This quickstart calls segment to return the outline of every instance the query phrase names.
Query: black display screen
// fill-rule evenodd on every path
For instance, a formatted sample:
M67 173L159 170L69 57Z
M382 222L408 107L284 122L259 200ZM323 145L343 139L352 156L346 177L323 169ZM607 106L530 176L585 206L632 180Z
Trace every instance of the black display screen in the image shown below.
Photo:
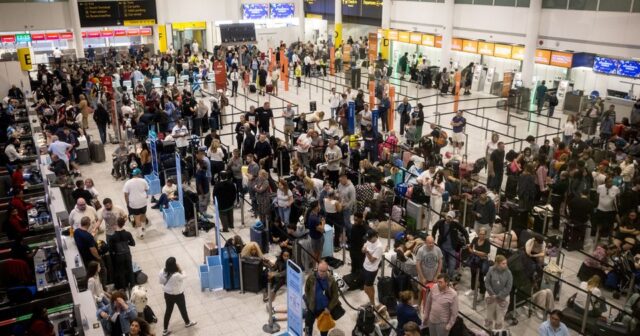
M382 4L383 0L342 0L342 14L345 16L370 18L375 19L381 19L382 13ZM316 14L328 16L333 16L335 13L335 0L305 0L304 3L305 13Z
M125 25L138 26L156 24L156 4L154 0L122 0L110 1L79 1L78 4L80 23L82 27L124 26Z

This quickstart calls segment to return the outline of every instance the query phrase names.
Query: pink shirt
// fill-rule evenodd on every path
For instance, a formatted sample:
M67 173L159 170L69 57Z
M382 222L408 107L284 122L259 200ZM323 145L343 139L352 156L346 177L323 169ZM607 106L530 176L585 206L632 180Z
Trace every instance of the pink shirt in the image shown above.
M445 291L440 291L439 287L435 284L431 289L426 301L424 315L423 323L434 323L438 324L442 323L446 323L449 330L453 327L458 313L458 303L457 292L448 286Z

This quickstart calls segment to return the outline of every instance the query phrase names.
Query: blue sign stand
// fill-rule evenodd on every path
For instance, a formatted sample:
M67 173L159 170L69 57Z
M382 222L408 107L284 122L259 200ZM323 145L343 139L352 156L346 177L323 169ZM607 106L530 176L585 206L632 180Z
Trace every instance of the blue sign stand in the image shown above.
M305 304L303 300L304 288L304 274L299 266L291 260L287 260L287 332L281 335L304 336L304 318L303 313L305 309Z
M378 117L379 113L377 109L376 110L372 110L372 128L374 132L374 136L375 134L377 137L378 131Z
M348 104L348 132L350 135L354 134L355 130L355 102L351 101Z
M213 256L208 256L206 259L206 265L200 265L201 289L219 290L224 289L223 276L223 270L221 257L222 255L222 245L219 228L220 228L219 214L217 201L214 197L214 207L216 224L214 228L215 229L216 243L218 251L217 255Z
M186 225L186 220L184 208L183 203L183 193L181 179L181 160L180 156L177 152L175 155L176 165L176 181L178 193L178 201L169 201L169 207L162 210L164 219L166 223L168 228L173 227L177 227Z
M159 171L158 157L157 148L157 142L158 140L153 125L149 131L147 140L152 160L152 173L144 176L149 186L148 195L156 195L161 193L161 189L158 171Z

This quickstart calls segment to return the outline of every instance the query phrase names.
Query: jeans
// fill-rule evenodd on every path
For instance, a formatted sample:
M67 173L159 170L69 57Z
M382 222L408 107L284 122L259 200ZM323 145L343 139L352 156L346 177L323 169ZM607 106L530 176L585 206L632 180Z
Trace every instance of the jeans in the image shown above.
M387 121L388 123L387 111L379 111L380 125L381 123L382 131L384 132L388 132L388 126Z
M451 280L454 276L456 272L456 261L457 263L456 255L456 251L452 249L444 248L442 248L442 250L444 261L444 265L446 269L447 274Z
M555 110L555 106L553 106L549 105L548 110L548 115L549 117L553 117L554 112Z
M161 209L163 208L167 208L169 204L170 201L168 197L165 193L162 193L158 200L156 205Z
M164 325L164 330L167 330L174 306L177 304L179 310L182 318L185 324L191 323L190 322L186 308L185 297L183 292L177 295L167 294L169 293L164 293L165 302L166 304L166 308L164 316L163 327Z
M97 126L99 133L101 141L104 145L107 141L107 125L105 124L98 124Z
M289 224L290 215L291 211L291 207L278 207L278 214L282 222L285 227Z
M232 88L231 97L237 96L238 85L238 81L232 81Z
M199 202L198 207L200 212L205 213L207 210L208 206L210 202L211 194L211 192L210 191L205 194L199 195Z
M337 109L338 108L331 107L330 110L331 114L331 118L333 119L337 119L336 113Z

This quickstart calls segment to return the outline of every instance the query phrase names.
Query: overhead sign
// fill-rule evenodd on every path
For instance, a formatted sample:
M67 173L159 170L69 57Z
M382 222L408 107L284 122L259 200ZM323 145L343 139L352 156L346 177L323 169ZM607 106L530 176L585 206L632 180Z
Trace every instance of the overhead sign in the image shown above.
M257 4L242 4L242 18L245 20L258 20L267 19L269 16L269 4Z
M3 36L0 36L0 42L5 43L14 43L16 42L16 38L15 35L7 35Z
M451 50L463 51L462 50L462 39L453 38L452 40L451 38Z
M572 64L572 62L573 54L569 53L552 51L551 54L550 65L556 66L560 67L571 68Z
M425 46L431 46L431 47L435 46L435 36L426 34L423 34L421 44Z
M422 36L420 33L416 33L412 32L411 34L410 32L410 43L415 44L421 44L422 42Z
M467 40L463 40L462 43L462 51L463 51L471 53L477 53L478 51L478 43L477 41Z
M269 17L272 19L276 19L293 18L295 15L295 5L292 3L270 3L270 12Z
M31 35L27 33L25 34L16 34L15 36L17 44L18 43L27 43L31 42Z
M389 30L388 35L388 39L392 41L397 41L398 39L399 32L396 30Z
M524 60L524 47L518 46L513 46L512 51L512 59L520 60Z
M639 61L631 60L620 60L619 62L619 66L616 73L618 75L627 77L640 78L640 63Z
M484 55L493 56L494 54L495 45L492 43L482 42L478 42L478 53Z
M410 33L405 31L400 31L398 34L398 40L401 42L409 43L410 41Z
M535 62L541 64L550 64L551 52L550 50L537 49L535 55Z
M32 70L32 67L31 52L30 48L18 48L17 51L18 56L21 68L24 71L28 71Z
M104 0L100 1L78 0L78 7L81 26L86 27L120 26L127 25L131 26L155 24L157 19L156 14L156 0Z
M181 30L200 29L206 29L206 22L204 21L197 21L193 22L175 22L171 24L172 29L174 30L178 30L183 31Z
M494 56L504 58L511 58L512 56L512 46L508 45L499 44L495 44L494 47Z

